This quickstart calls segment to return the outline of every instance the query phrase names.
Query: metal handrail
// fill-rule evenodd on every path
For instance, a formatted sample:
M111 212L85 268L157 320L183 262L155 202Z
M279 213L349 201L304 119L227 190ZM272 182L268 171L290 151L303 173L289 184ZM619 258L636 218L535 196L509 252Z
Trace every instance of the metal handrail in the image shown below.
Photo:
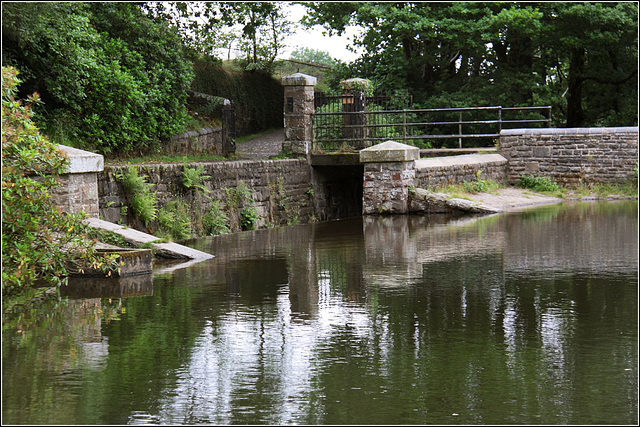
M448 108L391 110L332 112L321 113L317 112L314 115L314 130L337 129L368 129L385 128L402 129L402 134L400 138L404 141L422 139L458 139L459 148L462 148L462 138L494 138L499 136L504 124L527 123L546 123L551 124L552 116L552 106L511 107L488 106L486 107L462 107ZM341 124L337 127L323 124L315 117L346 116L355 116L366 117L380 115L402 114L402 122L382 123L367 123L366 119L357 124ZM435 134L407 135L407 129L419 126L434 126L437 125L458 125L458 132L451 134ZM434 113L451 113L458 112L458 120L448 121L433 121L407 122L407 114ZM547 111L549 117L542 119L517 119L503 120L502 111ZM462 120L462 112L493 111L497 112L498 118L493 120ZM499 130L495 133L463 133L463 125L482 125L497 124ZM316 142L353 142L355 138L330 138L320 139ZM389 137L370 136L362 132L362 142L389 139Z

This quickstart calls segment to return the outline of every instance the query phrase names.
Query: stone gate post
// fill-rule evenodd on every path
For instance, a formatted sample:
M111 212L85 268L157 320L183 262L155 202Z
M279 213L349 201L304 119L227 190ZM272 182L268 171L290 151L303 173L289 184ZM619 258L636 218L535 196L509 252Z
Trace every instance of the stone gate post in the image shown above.
M285 139L283 145L283 149L288 150L292 153L303 156L310 154L313 137L312 120L312 116L314 112L314 88L317 82L316 77L300 73L296 73L282 78L282 84L284 87L284 117Z
M340 82L342 90L342 111L345 113L362 113L360 114L343 114L343 138L351 140L353 145L362 148L369 146L366 141L368 137L367 118L364 112L366 109L366 90L370 88L371 84L370 80L359 78L351 78Z
M69 159L69 164L65 173L58 177L59 186L54 191L52 195L57 205L62 212L73 213L85 212L91 217L99 217L99 203L97 179L97 174L103 170L104 166L104 157L98 154L70 147L59 145L58 150L63 152Z
M361 150L359 154L360 162L364 164L363 187L363 214L406 214L408 210L409 187L413 186L415 181L415 160L419 160L419 148L392 141L386 142Z

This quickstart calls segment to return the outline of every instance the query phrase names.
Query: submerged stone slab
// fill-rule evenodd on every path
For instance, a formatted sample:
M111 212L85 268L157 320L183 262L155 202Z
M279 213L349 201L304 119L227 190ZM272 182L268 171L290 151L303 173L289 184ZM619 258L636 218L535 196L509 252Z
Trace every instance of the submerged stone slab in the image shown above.
M384 142L362 150L359 153L361 162L366 163L402 162L414 161L419 159L420 150L416 147L389 140L389 141Z
M501 209L478 202L453 197L444 193L437 193L418 188L409 189L409 211L413 213L444 213L457 212L482 213L486 214L503 212Z
M139 246L146 244L150 244L156 256L180 259L194 259L203 260L213 258L213 255L175 243L153 243L160 240L158 237L136 230L96 218L88 218L84 222L92 227L113 232L119 235L126 241L134 245Z

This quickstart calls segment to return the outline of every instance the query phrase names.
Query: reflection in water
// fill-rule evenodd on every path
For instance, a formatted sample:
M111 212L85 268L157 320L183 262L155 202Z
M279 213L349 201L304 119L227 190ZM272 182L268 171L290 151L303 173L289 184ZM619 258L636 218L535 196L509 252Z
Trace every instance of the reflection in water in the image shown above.
M551 206L522 213L471 218L421 217L370 217L222 236L192 242L197 248L217 254L215 259L155 276L152 292L125 299L63 299L63 304L94 304L97 314L87 317L63 308L50 325L30 318L6 324L3 333L3 421L19 423L241 423L410 424L441 423L632 423L637 420L637 202ZM74 324L94 325L91 333L69 331ZM61 363L80 351L83 356L72 365ZM54 336L66 345L50 346ZM25 331L38 337L25 340Z

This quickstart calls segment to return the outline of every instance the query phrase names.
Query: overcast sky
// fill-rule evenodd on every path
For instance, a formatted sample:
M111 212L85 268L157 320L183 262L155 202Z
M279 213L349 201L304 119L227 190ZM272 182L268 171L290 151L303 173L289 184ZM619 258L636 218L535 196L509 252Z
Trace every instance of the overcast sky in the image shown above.
M346 47L352 40L352 36L357 33L356 27L349 27L344 35L331 37L322 35L322 29L319 25L308 30L299 25L296 33L287 40L287 47L281 57L288 58L291 52L299 47L305 47L329 52L332 57L347 62L356 59L359 55L348 50ZM289 11L289 20L299 23L305 13L305 7L301 5L288 4L286 7Z

